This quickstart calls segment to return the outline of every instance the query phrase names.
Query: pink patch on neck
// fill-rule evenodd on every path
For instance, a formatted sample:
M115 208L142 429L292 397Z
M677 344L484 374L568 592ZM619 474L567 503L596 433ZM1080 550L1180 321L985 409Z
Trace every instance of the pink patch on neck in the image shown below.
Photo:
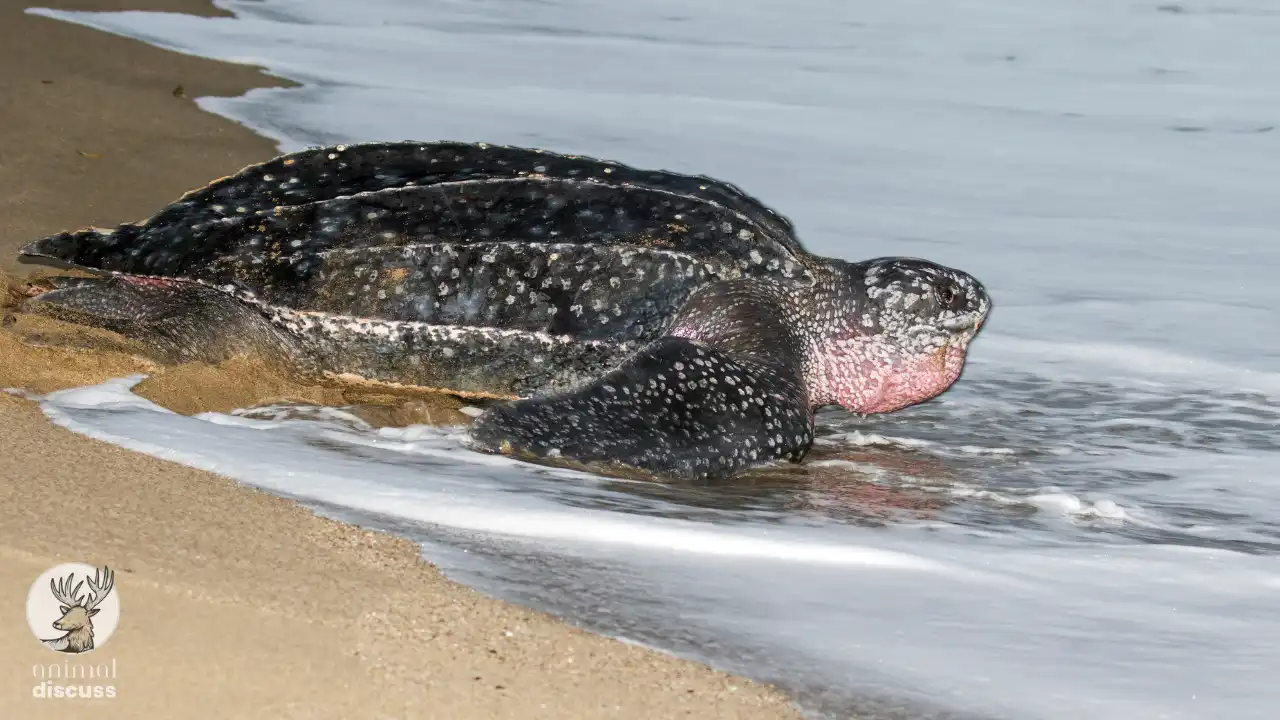
M823 353L818 365L811 368L810 386L813 405L838 404L850 411L866 414L887 413L926 401L942 393L959 378L966 356L966 342L954 341L943 351L905 356L900 350L870 340L836 348Z

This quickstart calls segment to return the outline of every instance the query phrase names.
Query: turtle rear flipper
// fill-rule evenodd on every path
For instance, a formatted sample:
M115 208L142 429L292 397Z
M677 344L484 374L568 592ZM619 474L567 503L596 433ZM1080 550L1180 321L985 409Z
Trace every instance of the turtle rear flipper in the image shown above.
M196 361L217 362L237 354L255 354L278 358L292 353L293 341L272 325L256 310L217 290L187 281L121 275L99 278L51 278L55 288L27 301L22 310L59 320L108 330L140 342L150 350L158 362L171 363Z
M681 337L665 337L641 349L617 368L593 382L568 391L495 405L478 418L470 432L476 449L529 459L562 460L637 468L656 475L696 479L720 477L772 459L801 460L811 442L812 428L805 392L795 379L796 368L735 358L731 353Z
M72 268L97 273L101 272L104 258L128 250L137 239L140 232L139 226L125 224L113 230L89 228L71 232L58 233L29 243L19 250L19 259L23 262L45 265L65 269Z

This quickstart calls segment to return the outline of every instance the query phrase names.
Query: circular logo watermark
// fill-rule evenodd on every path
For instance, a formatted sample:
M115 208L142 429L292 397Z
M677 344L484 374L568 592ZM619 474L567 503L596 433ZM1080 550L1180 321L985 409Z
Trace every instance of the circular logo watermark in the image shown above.
M50 649L58 652L76 654L90 652L105 645L117 627L120 611L119 594L114 586L115 572L106 567L98 568L80 563L64 563L46 571L37 578L29 590L26 609L29 626L34 636Z

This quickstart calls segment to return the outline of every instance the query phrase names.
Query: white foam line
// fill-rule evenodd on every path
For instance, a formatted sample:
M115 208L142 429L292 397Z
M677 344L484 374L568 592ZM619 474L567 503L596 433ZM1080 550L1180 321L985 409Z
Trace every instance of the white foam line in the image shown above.
M490 510L460 512L450 508L448 521L439 523L469 530L518 535L522 537L602 543L648 549L656 548L711 556L766 559L849 566L859 566L937 572L944 572L948 569L939 563L905 553L862 547L803 544L717 532L659 526L657 520L642 523L614 518L604 521L563 513L540 513L534 516Z

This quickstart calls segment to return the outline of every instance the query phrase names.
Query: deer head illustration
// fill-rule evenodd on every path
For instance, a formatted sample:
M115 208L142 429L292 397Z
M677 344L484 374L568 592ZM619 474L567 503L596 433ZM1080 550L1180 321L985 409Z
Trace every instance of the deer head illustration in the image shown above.
M71 573L64 579L50 579L51 592L60 604L61 617L52 624L54 628L67 633L60 638L42 641L50 647L61 652L74 653L86 652L94 648L94 633L92 619L99 611L99 606L111 591L114 583L114 573L105 566L100 571L96 570L94 578L89 580L86 572L85 580L73 586L75 573ZM87 583L90 590L87 598L80 597L80 590Z

